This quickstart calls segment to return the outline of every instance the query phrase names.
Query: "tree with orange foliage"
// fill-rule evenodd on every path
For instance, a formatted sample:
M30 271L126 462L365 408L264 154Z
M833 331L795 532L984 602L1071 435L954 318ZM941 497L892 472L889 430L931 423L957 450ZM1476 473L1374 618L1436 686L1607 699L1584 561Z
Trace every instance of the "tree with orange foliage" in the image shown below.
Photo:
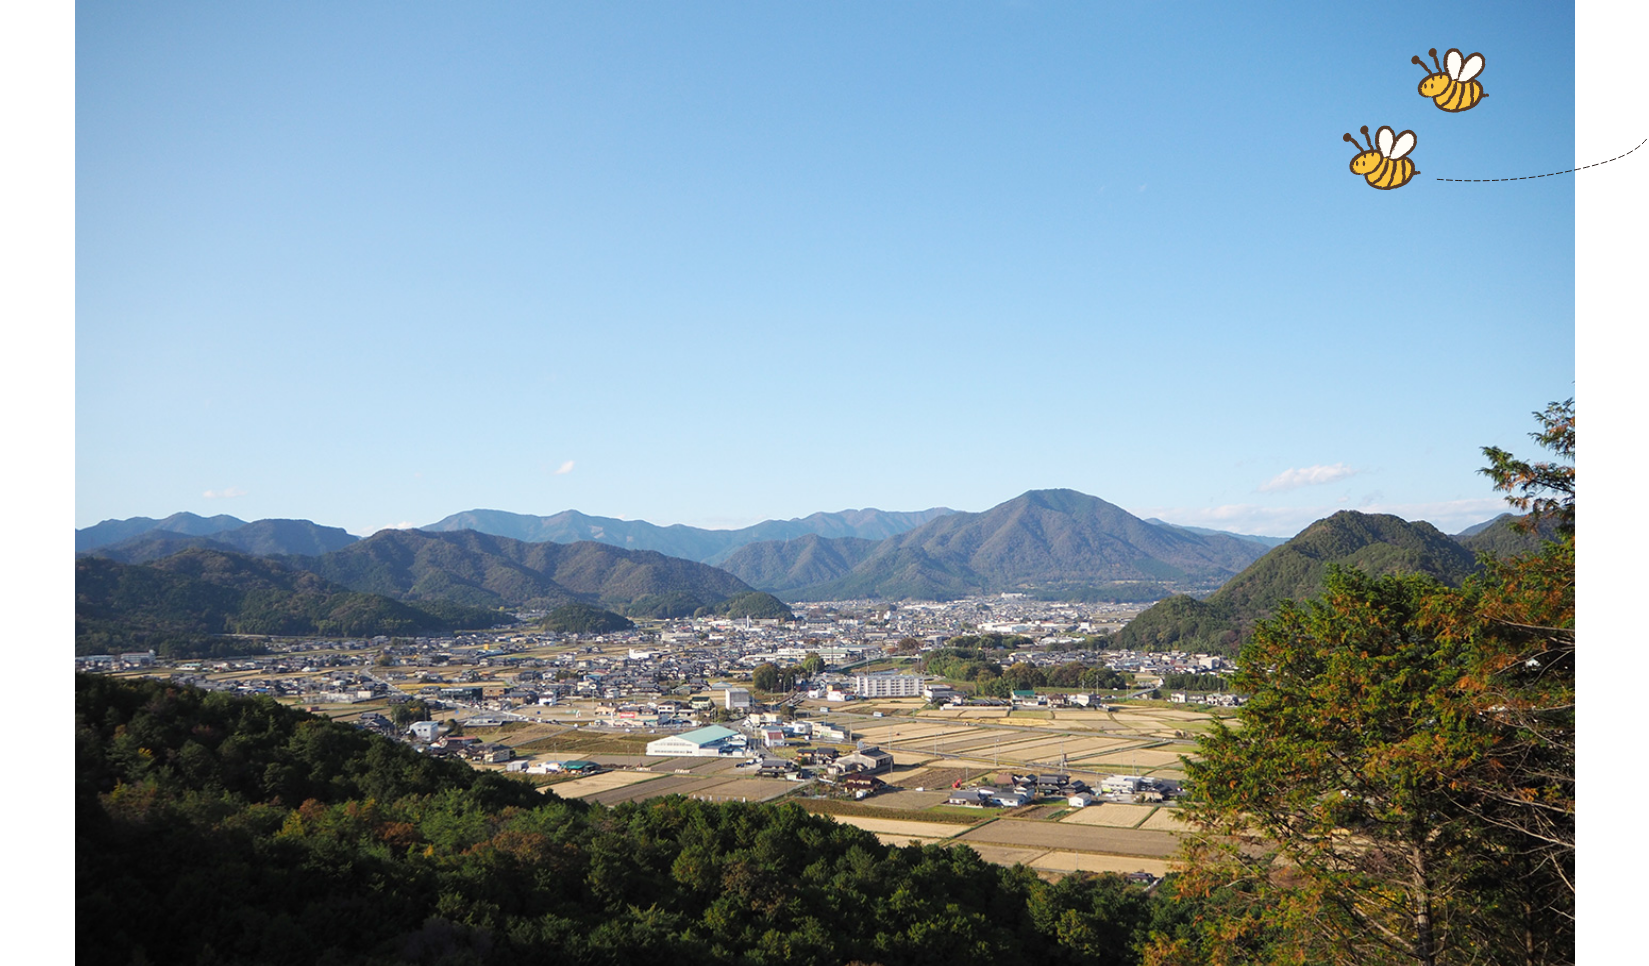
M1414 575L1373 578L1354 570L1334 570L1317 600L1285 606L1254 629L1233 686L1252 695L1235 728L1219 725L1200 741L1199 760L1188 762L1188 817L1199 833L1187 839L1176 889L1183 903L1176 923L1156 931L1146 961L1183 964L1343 963L1347 964L1564 963L1573 961L1574 691L1574 413L1572 400L1546 408L1536 438L1560 460L1529 463L1491 446L1487 472L1515 507L1558 520L1561 538L1528 555L1482 559L1482 571L1457 590Z

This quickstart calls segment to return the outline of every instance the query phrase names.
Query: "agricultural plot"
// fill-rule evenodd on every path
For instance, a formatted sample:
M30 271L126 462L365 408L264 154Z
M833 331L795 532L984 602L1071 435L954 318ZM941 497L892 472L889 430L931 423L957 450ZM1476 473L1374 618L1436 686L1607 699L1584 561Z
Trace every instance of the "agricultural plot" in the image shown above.
M1081 764L1093 767L1104 767L1127 768L1136 767L1152 769L1179 764L1180 751L1156 749L1137 749L1116 751L1080 758Z
M895 787L863 800L861 804L881 809L909 811L923 810L945 802L948 798L950 793L948 789L942 790L917 791Z
M909 789L920 787L939 789L949 788L954 782L970 780L978 774L977 769L936 767L919 767L904 774L889 776L887 780L892 784Z
M1034 861L1047 854L1047 850L1033 848L1029 849L1004 846L969 843L966 844L987 862L1003 865L1025 864L1034 866Z
M1105 826L1119 828L1136 828L1156 811L1156 806L1115 803L1103 803L1074 810L1068 815L1060 820L1064 823L1076 825Z
M924 723L912 723L907 721L888 724L874 725L857 729L866 739L871 741L908 743L914 741L932 741L949 736L962 735L972 731L970 727L944 724Z
M555 784L551 789L561 798L577 798L658 778L655 774L636 772L609 772Z
M1117 873L1146 872L1159 877L1166 875L1169 870L1169 863L1162 859L1057 851L1050 851L1041 854L1027 864L1038 870L1060 872L1112 872Z
M1088 738L1077 738L1063 739L1055 737L1048 737L1034 741L1017 743L1011 747L1013 756L1033 760L1055 760L1062 754L1073 759L1086 755L1115 749L1129 743L1124 739Z
M930 841L936 841L949 838L966 829L966 826L932 822L896 819L887 819L854 815L832 816L839 823L852 825L872 832L897 836L904 838L915 837Z
M1099 852L1120 855L1166 858L1178 849L1178 836L1166 832L1073 825L1061 822L1039 822L1002 819L965 833L959 839L963 841L1067 851Z
M1180 810L1172 808L1160 808L1137 828L1141 829L1165 831L1183 833L1190 831L1190 826L1186 823Z
M795 784L784 780L747 778L738 778L716 785L710 792L714 797L743 801L763 801L783 795L795 789Z

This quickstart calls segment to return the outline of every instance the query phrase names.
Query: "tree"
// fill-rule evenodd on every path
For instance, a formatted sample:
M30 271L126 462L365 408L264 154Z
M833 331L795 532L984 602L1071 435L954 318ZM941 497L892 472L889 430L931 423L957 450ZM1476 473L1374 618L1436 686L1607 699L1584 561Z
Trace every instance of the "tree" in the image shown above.
M1200 742L1200 760L1188 764L1189 816L1203 834L1189 839L1179 894L1203 911L1193 923L1155 937L1148 959L1160 963L1560 963L1573 961L1574 669L1574 474L1572 464L1524 461L1488 447L1488 474L1516 507L1558 519L1561 538L1536 553L1503 559L1481 557L1482 572L1455 590L1411 574L1373 578L1355 570L1331 570L1320 597L1301 606L1289 602L1255 628L1232 685L1252 695L1235 730L1220 724ZM1568 462L1574 454L1573 401L1547 407L1537 439Z
M1235 687L1253 694L1236 730L1217 722L1187 773L1196 790L1189 814L1196 824L1217 836L1230 836L1253 851L1247 855L1228 842L1209 838L1200 843L1215 880L1191 873L1205 887L1237 875L1261 881L1255 896L1271 907L1254 918L1267 926L1289 925L1298 943L1333 963L1456 962L1455 952L1468 949L1473 884L1492 863L1478 825L1452 807L1451 780L1485 752L1485 738L1454 698L1453 685L1467 668L1462 654L1419 629L1420 607L1437 585L1419 576L1369 577L1356 570L1332 569L1321 597L1303 606L1286 603L1273 619L1260 623L1243 653Z
M1491 465L1479 471L1494 480L1494 489L1506 492L1508 503L1530 515L1523 523L1532 530L1543 517L1556 517L1561 534L1572 535L1574 530L1575 448L1575 411L1574 398L1550 403L1545 410L1533 414L1541 424L1541 430L1530 434L1535 441L1558 456L1561 462L1544 461L1530 462L1518 459L1508 452L1492 446L1482 448Z
M763 663L755 668L752 675L752 684L755 689L767 692L773 692L779 690L780 678L780 670L774 663Z

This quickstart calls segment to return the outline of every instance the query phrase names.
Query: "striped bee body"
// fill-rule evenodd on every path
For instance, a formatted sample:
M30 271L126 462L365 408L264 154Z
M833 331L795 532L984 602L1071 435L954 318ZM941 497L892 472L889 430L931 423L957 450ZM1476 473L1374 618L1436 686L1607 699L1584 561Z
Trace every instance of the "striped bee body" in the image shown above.
M1431 98L1440 109L1451 113L1465 111L1476 105L1484 97L1481 83L1475 80L1462 82L1449 79L1443 93Z
M1416 172L1414 162L1407 158L1382 158L1376 169L1365 176L1368 184L1379 189L1387 190L1397 188L1409 182Z

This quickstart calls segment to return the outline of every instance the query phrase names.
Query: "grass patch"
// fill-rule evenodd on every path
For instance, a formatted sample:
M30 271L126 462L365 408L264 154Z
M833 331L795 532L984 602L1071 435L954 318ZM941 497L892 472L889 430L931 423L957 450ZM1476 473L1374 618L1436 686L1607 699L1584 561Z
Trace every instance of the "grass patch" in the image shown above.
M1045 710L1021 710L1017 709L1009 712L1008 717L1013 718L1030 718L1035 719L1050 720L1054 717L1053 712Z
M569 732L523 743L515 748L518 753L573 755L602 753L633 755L644 754L646 746L653 737L645 735L636 736L574 733Z

